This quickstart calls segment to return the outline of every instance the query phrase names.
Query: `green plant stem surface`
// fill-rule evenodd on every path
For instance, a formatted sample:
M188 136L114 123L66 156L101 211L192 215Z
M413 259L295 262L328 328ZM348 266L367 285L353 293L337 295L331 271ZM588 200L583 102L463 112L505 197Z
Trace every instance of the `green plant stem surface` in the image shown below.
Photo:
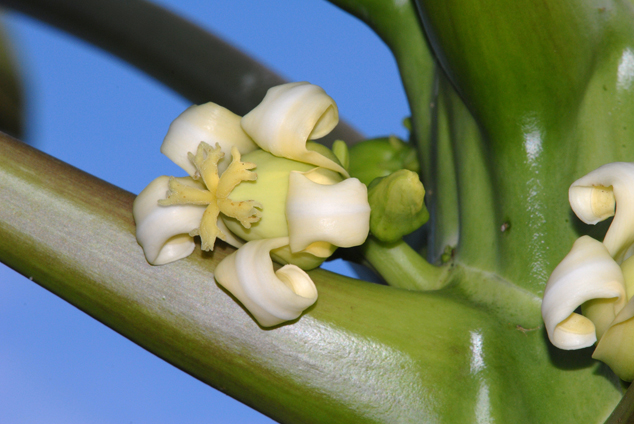
M448 291L421 293L366 283L321 271L311 272L321 294L317 304L296 322L265 331L213 280L213 268L231 249L220 244L212 255L197 251L185 260L159 267L148 266L135 239L131 211L132 195L6 137L0 137L0 260L170 363L281 422L476 422L482 415L503 422L542 422L554 419L569 423L584 417L607 417L620 397L618 384L606 377L602 367L585 356L576 355L562 363L561 355L548 349L541 328L525 328L510 319L504 320ZM560 408L575 398L576 408Z
M382 242L370 236L360 249L362 255L371 265L386 281L390 286L413 290L436 290L446 286L449 266L439 267L430 264L402 240L390 243Z
M593 169L611 161L634 161L632 146L634 102L632 74L626 67L634 45L631 2L607 1L540 3L520 3L509 1L417 0L413 2L385 2L373 0L332 0L373 27L394 51L412 109L412 119L421 159L431 215L428 257L434 263L449 246L454 253L450 283L444 291L454 290L497 315L501 310L495 295L507 291L519 317L535 316L530 307L531 294L538 304L548 276L579 235L590 234L600 239L606 226L596 229L585 226L571 213L567 200L567 189L571 182ZM413 9L418 9L421 25L411 17Z

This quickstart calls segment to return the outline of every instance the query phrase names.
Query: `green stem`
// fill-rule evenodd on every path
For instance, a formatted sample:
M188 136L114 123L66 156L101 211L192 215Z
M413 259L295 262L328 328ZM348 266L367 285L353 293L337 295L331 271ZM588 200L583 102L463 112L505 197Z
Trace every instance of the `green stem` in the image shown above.
M446 182L438 196L438 204L445 207L440 209L443 226L435 230L449 241L453 235L457 241L456 260L469 266L492 272L498 272L500 267L497 260L499 252L498 240L504 220L495 208L497 200L493 191L490 172L493 167L489 162L482 135L475 121L444 75L439 73L439 94L437 101L438 130L436 134L438 138L439 152L448 151L444 156L439 155L438 180ZM450 226L453 221L454 227Z
M634 385L631 384L623 397L620 402L605 422L605 424L631 424L634 420Z
M134 0L0 0L0 5L32 16L89 42L119 57L155 78L196 104L212 101L222 105L240 115L244 115L260 103L268 88L286 82L283 78L219 38L167 10L146 1ZM362 140L363 136L346 123L342 122L323 140L327 144L339 139L351 142Z
M482 403L482 386L490 388L489 421L521 423L550 422L574 422L581 415L591 424L608 414L621 397L619 391L585 358L570 359L566 352L564 369L557 367L561 352L550 352L542 334L525 327L518 329L515 322L497 319L485 309L464 300L464 292L483 283L479 280L456 282L447 290L418 292L362 282L319 270L309 272L319 291L319 300L297 321L264 331L233 298L213 282L213 267L233 249L220 242L211 254L196 250L190 257L174 263L156 267L148 265L135 238L131 207L134 196L6 137L0 135L0 260L136 343L179 368L281 422L323 423L342 422L364 423L429 422L475 422ZM484 365L479 372L473 373L474 349ZM472 279L472 275L464 273L461 278Z
M424 34L416 15L415 6L411 1L399 2L392 2L377 0L329 0L333 3L363 20L376 31L391 49L398 64L401 76L411 110L413 130L412 140L417 146L421 168L421 179L426 189L426 201L430 214L430 219L427 258L432 262L437 261L447 246L456 247L459 237L458 206L457 186L451 141L445 129L450 123L443 117L438 118L438 69L435 58L431 53Z
M396 242L390 243L382 242L370 236L360 249L365 258L372 266L386 281L391 286L412 290L437 290L445 286L448 281L448 274L449 266L438 267L430 264L406 243L402 239Z
M446 102L445 113L450 121L459 199L460 237L456 261L467 266L494 273L503 279L540 297L551 272L568 252L574 240L589 230L571 214L567 191L573 181L600 165L614 161L633 161L634 128L630 124L634 103L634 86L619 84L619 70L634 46L633 13L631 5L621 2L610 3L610 13L603 15L597 4L562 1L555 4L533 3L527 9L512 2L447 0L442 2L422 0L418 2L425 31L448 79L441 82L440 95Z
M461 238L461 229L459 215L459 203L454 150L451 137L451 127L452 123L444 111L444 98L438 95L438 87L442 77L437 66L434 84L436 93L432 102L434 106L431 114L433 123L428 129L428 134L424 134L429 140L427 150L419 150L420 155L431 157L430 170L432 177L425 183L427 191L426 200L430 213L428 249L427 256L430 261L437 262L447 248L456 248Z

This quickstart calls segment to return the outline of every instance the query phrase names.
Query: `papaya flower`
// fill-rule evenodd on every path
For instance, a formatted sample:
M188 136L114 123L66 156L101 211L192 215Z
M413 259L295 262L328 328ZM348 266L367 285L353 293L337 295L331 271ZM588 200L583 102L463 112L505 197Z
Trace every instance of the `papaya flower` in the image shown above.
M634 277L634 217L631 213L634 207L634 164L617 162L605 165L574 182L569 189L569 201L574 212L586 224L595 224L613 216L613 220L603 241L599 242L588 236L582 236L574 244L571 251L554 270L547 283L542 304L542 314L550 340L556 346L562 349L579 349L597 344L593 357L607 363L622 380L634 381ZM574 312L580 305L583 316Z
M261 326L267 327L296 319L317 300L317 290L306 270L319 266L338 247L350 247L362 244L368 235L370 210L366 186L350 176L330 149L309 141L327 135L338 124L338 110L334 101L319 87L303 81L270 88L261 104L242 118L220 106L212 103L189 107L171 124L160 150L190 176L180 178L161 176L148 185L135 200L133 208L137 238L150 265L163 265L189 256L195 248L194 236L200 237L202 250L212 251L218 238L239 249L220 262L215 271L215 279L238 299ZM271 256L286 265L275 271Z

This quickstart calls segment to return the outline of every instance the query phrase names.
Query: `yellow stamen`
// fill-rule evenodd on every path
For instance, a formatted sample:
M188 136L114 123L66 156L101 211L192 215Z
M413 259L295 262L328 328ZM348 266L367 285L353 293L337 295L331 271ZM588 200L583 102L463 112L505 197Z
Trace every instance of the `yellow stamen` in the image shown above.
M170 177L168 184L169 191L167 193L167 198L159 200L159 205L163 206L188 204L193 205L207 205L211 203L215 200L214 196L207 190L191 186L186 184L186 181L193 182L189 177L179 178Z
M227 198L231 192L237 185L243 181L255 181L257 178L257 174L248 170L254 169L257 166L253 163L240 162L241 157L240 153L234 145L231 152L232 156L232 161L228 168L224 173L218 185L216 192L217 197L222 198Z
M217 205L213 204L206 209L203 215L199 229L191 232L190 236L200 235L201 239L201 249L207 251L212 251L215 243L216 238L226 239L225 234L218 228L217 223L218 216L220 211Z

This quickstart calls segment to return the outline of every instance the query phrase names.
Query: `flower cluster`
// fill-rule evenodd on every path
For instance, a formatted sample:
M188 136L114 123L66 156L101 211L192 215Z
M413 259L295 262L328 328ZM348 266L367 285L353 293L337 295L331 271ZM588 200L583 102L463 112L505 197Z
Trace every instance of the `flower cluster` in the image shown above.
M370 211L366 186L350 176L330 149L309 141L327 135L338 123L337 105L320 87L304 82L271 87L261 104L242 118L213 103L190 107L171 124L160 151L188 173L189 177L158 177L141 192L134 203L133 212L137 228L137 238L149 263L156 265L166 264L189 256L195 248L194 236L200 236L202 250L213 250L217 237L240 249L219 262L214 277L242 303L262 326L271 326L296 318L317 300L317 289L305 270L318 266L339 247L352 247L363 243L368 235ZM271 255L287 265L274 272Z
M569 191L569 201L574 212L584 223L593 224L615 216L602 243L588 236L582 236L574 244L571 251L554 270L547 284L542 305L542 314L550 340L556 346L562 349L578 349L591 346L598 341L593 357L607 363L619 377L627 381L634 380L634 267L634 217L631 212L634 207L634 163L611 163L601 167L573 183ZM573 312L581 305L583 315Z

